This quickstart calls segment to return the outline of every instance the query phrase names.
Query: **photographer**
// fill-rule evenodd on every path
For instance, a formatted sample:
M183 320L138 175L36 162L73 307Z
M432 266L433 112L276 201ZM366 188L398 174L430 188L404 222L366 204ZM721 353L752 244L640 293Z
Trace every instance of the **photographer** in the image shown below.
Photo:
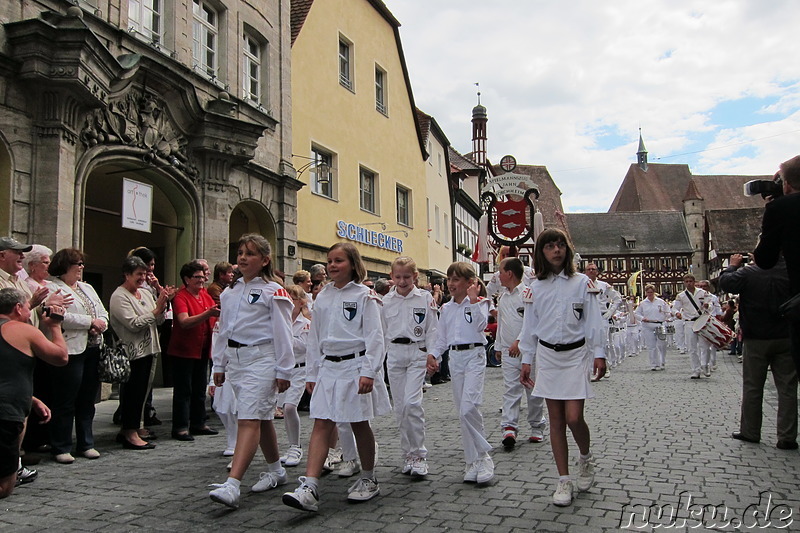
M754 258L757 265L768 270L777 264L781 251L785 260L790 284L789 296L800 294L800 237L797 232L800 227L800 178L800 155L782 163L776 176L782 183L783 196L776 194L769 198L765 208L759 242L754 252ZM789 326L791 337L791 350L796 370L800 371L800 321L790 321Z
M780 315L778 307L789 298L789 279L785 263L781 258L772 269L766 270L754 264L741 267L743 256L735 253L730 260L730 266L723 271L718 283L722 290L740 295L739 313L743 337L743 393L739 431L732 433L734 439L756 443L760 441L763 394L768 368L772 369L773 377L778 394L777 449L797 450L797 432L798 416L797 395L798 381L791 355L786 321Z

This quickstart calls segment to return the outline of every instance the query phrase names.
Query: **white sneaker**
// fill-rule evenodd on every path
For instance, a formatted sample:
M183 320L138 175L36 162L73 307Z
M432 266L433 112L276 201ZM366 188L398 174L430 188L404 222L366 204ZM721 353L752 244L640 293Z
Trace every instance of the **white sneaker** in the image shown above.
M340 449L336 449L330 448L327 456L323 465L323 471L330 472L334 470L334 465L342 462L342 452Z
M283 464L290 467L299 465L301 459L303 455L302 448L298 445L290 445L286 455L281 457L280 459Z
M699 379L700 377L700 371L698 370L699 371L695 371L690 375L690 379Z
M579 459L578 462L579 473L576 484L579 491L582 492L588 491L592 486L594 482L594 476L595 478L593 457L591 455L588 460L584 461Z
M404 459L404 463L402 467L401 472L403 474L408 475L411 473L412 469L412 459L411 459L407 457Z
M410 475L413 477L424 477L428 475L428 466L425 458L416 457L411 460L410 469Z
M237 509L239 505L240 490L227 482L220 484L212 484L211 486L216 488L208 493L212 500L233 509Z
M466 466L464 478L464 482L468 482L475 483L477 482L478 469L477 462L471 463Z
M318 508L319 499L317 494L312 487L305 483L306 479L303 475L299 478L300 486L292 492L283 493L282 500L284 504L295 508L307 511L316 512Z
M74 456L71 455L71 453L62 453L61 454L57 454L54 458L56 462L63 464L70 464L74 462L75 461Z
M361 502L370 500L381 493L377 480L375 479L360 478L357 482L348 489L348 501Z
M715 364L711 366L711 371L716 371L718 370L718 366Z
M705 377L709 377L711 376L711 372L709 368L709 366L704 366L703 369L703 374Z
M552 499L554 505L559 506L567 506L572 503L573 487L572 481L559 481L555 492Z
M532 443L539 443L543 441L544 437L543 430L540 426L536 428L531 428L531 434L528 440Z
M494 463L490 456L487 456L477 461L477 466L476 483L481 484L490 482L494 476Z
M231 472L232 466L233 461L231 460L226 467L227 471Z
M234 449L229 449L231 448L224 450L222 453L223 456L228 457L232 457L234 454Z
M361 471L360 463L356 460L352 460L350 461L344 461L342 462L338 472L338 477L350 477Z
M251 487L251 492L263 492L274 488L280 485L285 485L288 481L287 475L285 469L283 469L279 472L261 472L259 481Z

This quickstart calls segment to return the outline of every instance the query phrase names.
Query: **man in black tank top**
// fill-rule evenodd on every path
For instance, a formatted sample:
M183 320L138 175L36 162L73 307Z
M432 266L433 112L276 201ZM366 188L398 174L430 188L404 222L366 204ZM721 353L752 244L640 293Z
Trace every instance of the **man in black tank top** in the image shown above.
M4 369L0 376L0 498L5 498L13 492L19 468L19 444L23 433L25 421L33 406L47 422L50 416L48 407L32 396L32 381L35 356L55 366L65 366L68 361L67 348L61 332L64 308L51 307L40 323L54 341L48 340L44 333L28 323L30 316L30 303L22 292L14 288L2 288L0 292L0 368Z

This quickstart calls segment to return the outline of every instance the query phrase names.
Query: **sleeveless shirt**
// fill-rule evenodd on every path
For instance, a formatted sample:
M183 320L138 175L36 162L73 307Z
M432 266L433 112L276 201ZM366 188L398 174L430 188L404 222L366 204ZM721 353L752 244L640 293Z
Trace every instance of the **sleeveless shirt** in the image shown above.
M0 318L0 366L3 370L0 374L0 420L16 422L24 422L30 411L33 388L33 378L35 358L27 355L9 344L2 336L2 326L10 320Z

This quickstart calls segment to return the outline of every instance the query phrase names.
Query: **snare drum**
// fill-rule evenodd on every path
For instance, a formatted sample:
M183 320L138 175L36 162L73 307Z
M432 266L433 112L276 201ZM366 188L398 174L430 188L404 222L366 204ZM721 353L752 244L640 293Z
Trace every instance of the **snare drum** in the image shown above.
M729 344L733 337L733 331L717 318L707 314L702 314L694 323L692 327L694 332L702 336L712 344L718 348L723 348Z
M654 329L654 333L658 340L665 340L666 338L666 330L665 326L662 324L660 325L659 325Z

